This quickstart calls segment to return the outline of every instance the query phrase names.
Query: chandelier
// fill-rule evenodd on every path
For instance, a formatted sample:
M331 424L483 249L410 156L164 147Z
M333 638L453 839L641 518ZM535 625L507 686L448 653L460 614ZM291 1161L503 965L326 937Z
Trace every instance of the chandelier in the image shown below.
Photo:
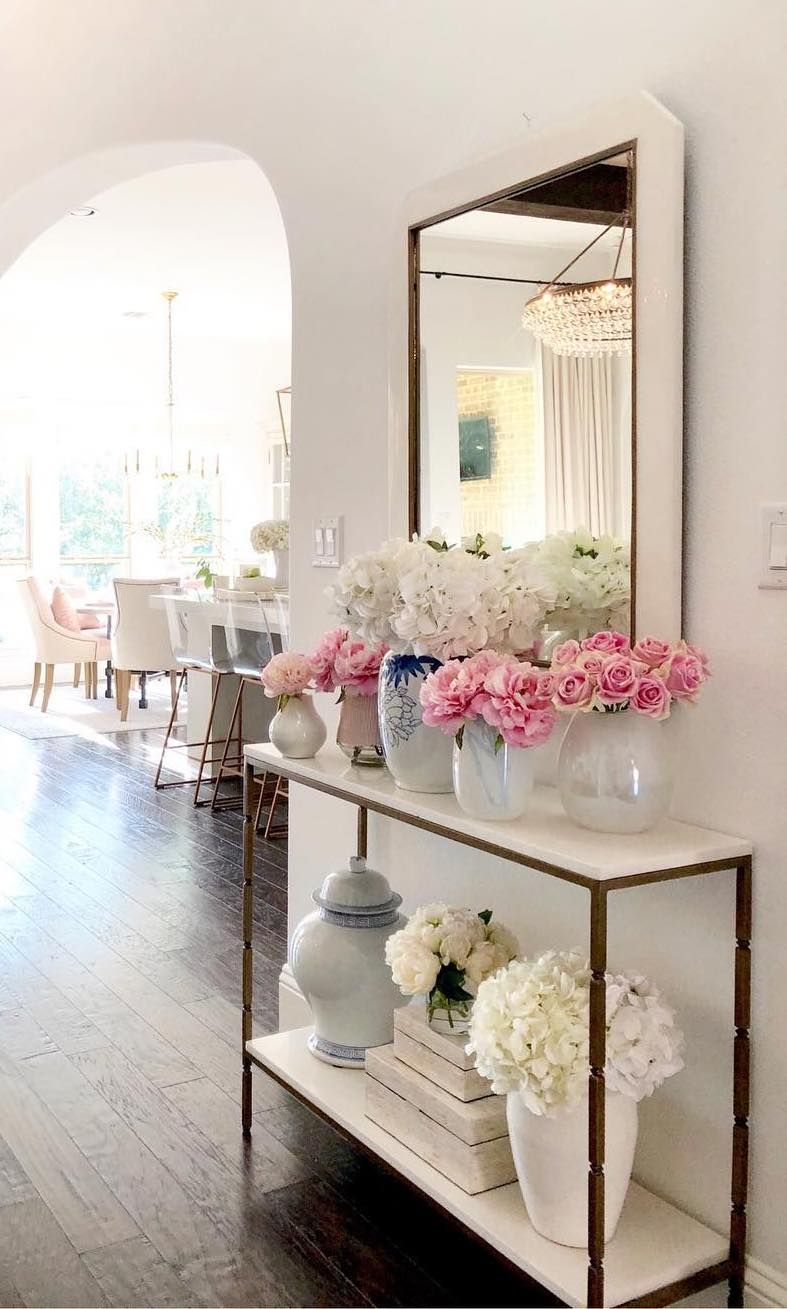
M181 476L220 477L220 457L218 453L206 459L204 454L196 455L188 448L181 467L176 455L175 426L173 323L173 305L178 295L177 291L169 290L161 293L167 307L167 378L166 421L167 449L166 458L162 460L157 452L153 457L153 476L163 480L174 480ZM126 454L124 462L124 472L139 474L143 470L140 449L136 448L132 456Z
M542 291L527 303L523 311L522 324L533 336L557 355L577 357L630 354L632 339L632 278L617 277L617 273L630 216L630 199L622 215L621 234L610 278L584 283L560 283L560 278L616 224L616 219L587 244L552 280Z

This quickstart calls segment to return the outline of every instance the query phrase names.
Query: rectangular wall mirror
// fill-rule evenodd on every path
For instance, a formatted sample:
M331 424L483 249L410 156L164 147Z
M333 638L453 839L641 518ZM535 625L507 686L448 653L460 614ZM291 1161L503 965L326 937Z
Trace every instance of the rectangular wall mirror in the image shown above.
M415 453L411 494L412 530L427 530L439 523L449 541L472 541L491 532L509 549L569 533L579 561L592 557L586 552L614 552L616 578L613 602L584 624L632 629L629 563L634 529L636 318L636 142L629 142L593 159L573 162L554 175L480 201L411 229L414 306L412 356L416 371L411 437ZM559 616L563 631L584 626L576 614Z

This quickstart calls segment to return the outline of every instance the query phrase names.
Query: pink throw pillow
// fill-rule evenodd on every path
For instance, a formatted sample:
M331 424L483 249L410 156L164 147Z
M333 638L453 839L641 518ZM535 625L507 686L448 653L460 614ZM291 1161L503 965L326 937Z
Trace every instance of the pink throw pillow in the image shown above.
M81 631L80 619L72 600L66 591L61 586L56 586L53 591L51 605L54 619L60 626L70 631L77 632Z
M101 618L96 614L92 613L78 613L78 617L80 629L84 630L100 628L102 624Z

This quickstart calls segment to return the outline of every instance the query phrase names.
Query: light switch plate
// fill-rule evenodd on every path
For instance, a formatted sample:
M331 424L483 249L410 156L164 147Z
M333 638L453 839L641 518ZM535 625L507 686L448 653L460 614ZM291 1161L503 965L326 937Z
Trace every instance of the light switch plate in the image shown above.
M787 589L787 504L768 504L761 507L761 571L759 589Z
M318 519L315 523L313 531L313 567L332 568L339 567L343 561L343 518L339 516L326 516Z

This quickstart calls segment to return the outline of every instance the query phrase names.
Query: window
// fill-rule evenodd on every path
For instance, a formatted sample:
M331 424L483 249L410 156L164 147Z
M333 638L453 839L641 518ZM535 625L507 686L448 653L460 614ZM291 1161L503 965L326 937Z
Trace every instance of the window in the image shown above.
M28 474L25 464L21 462L7 463L0 469L0 563L28 563L30 556L30 543L28 501Z
M272 518L277 519L289 519L290 499L290 459L285 450L283 439L275 437L271 440L269 451L269 459L271 471L272 493Z
M157 508L155 521L144 529L159 542L162 557L175 560L194 560L216 553L219 520L218 483L197 477L181 476L173 479L163 479L157 483Z
M60 543L59 551L63 577L83 582L91 588L105 587L116 573L128 570L128 502L126 480L114 461L73 462L61 469L59 479Z

